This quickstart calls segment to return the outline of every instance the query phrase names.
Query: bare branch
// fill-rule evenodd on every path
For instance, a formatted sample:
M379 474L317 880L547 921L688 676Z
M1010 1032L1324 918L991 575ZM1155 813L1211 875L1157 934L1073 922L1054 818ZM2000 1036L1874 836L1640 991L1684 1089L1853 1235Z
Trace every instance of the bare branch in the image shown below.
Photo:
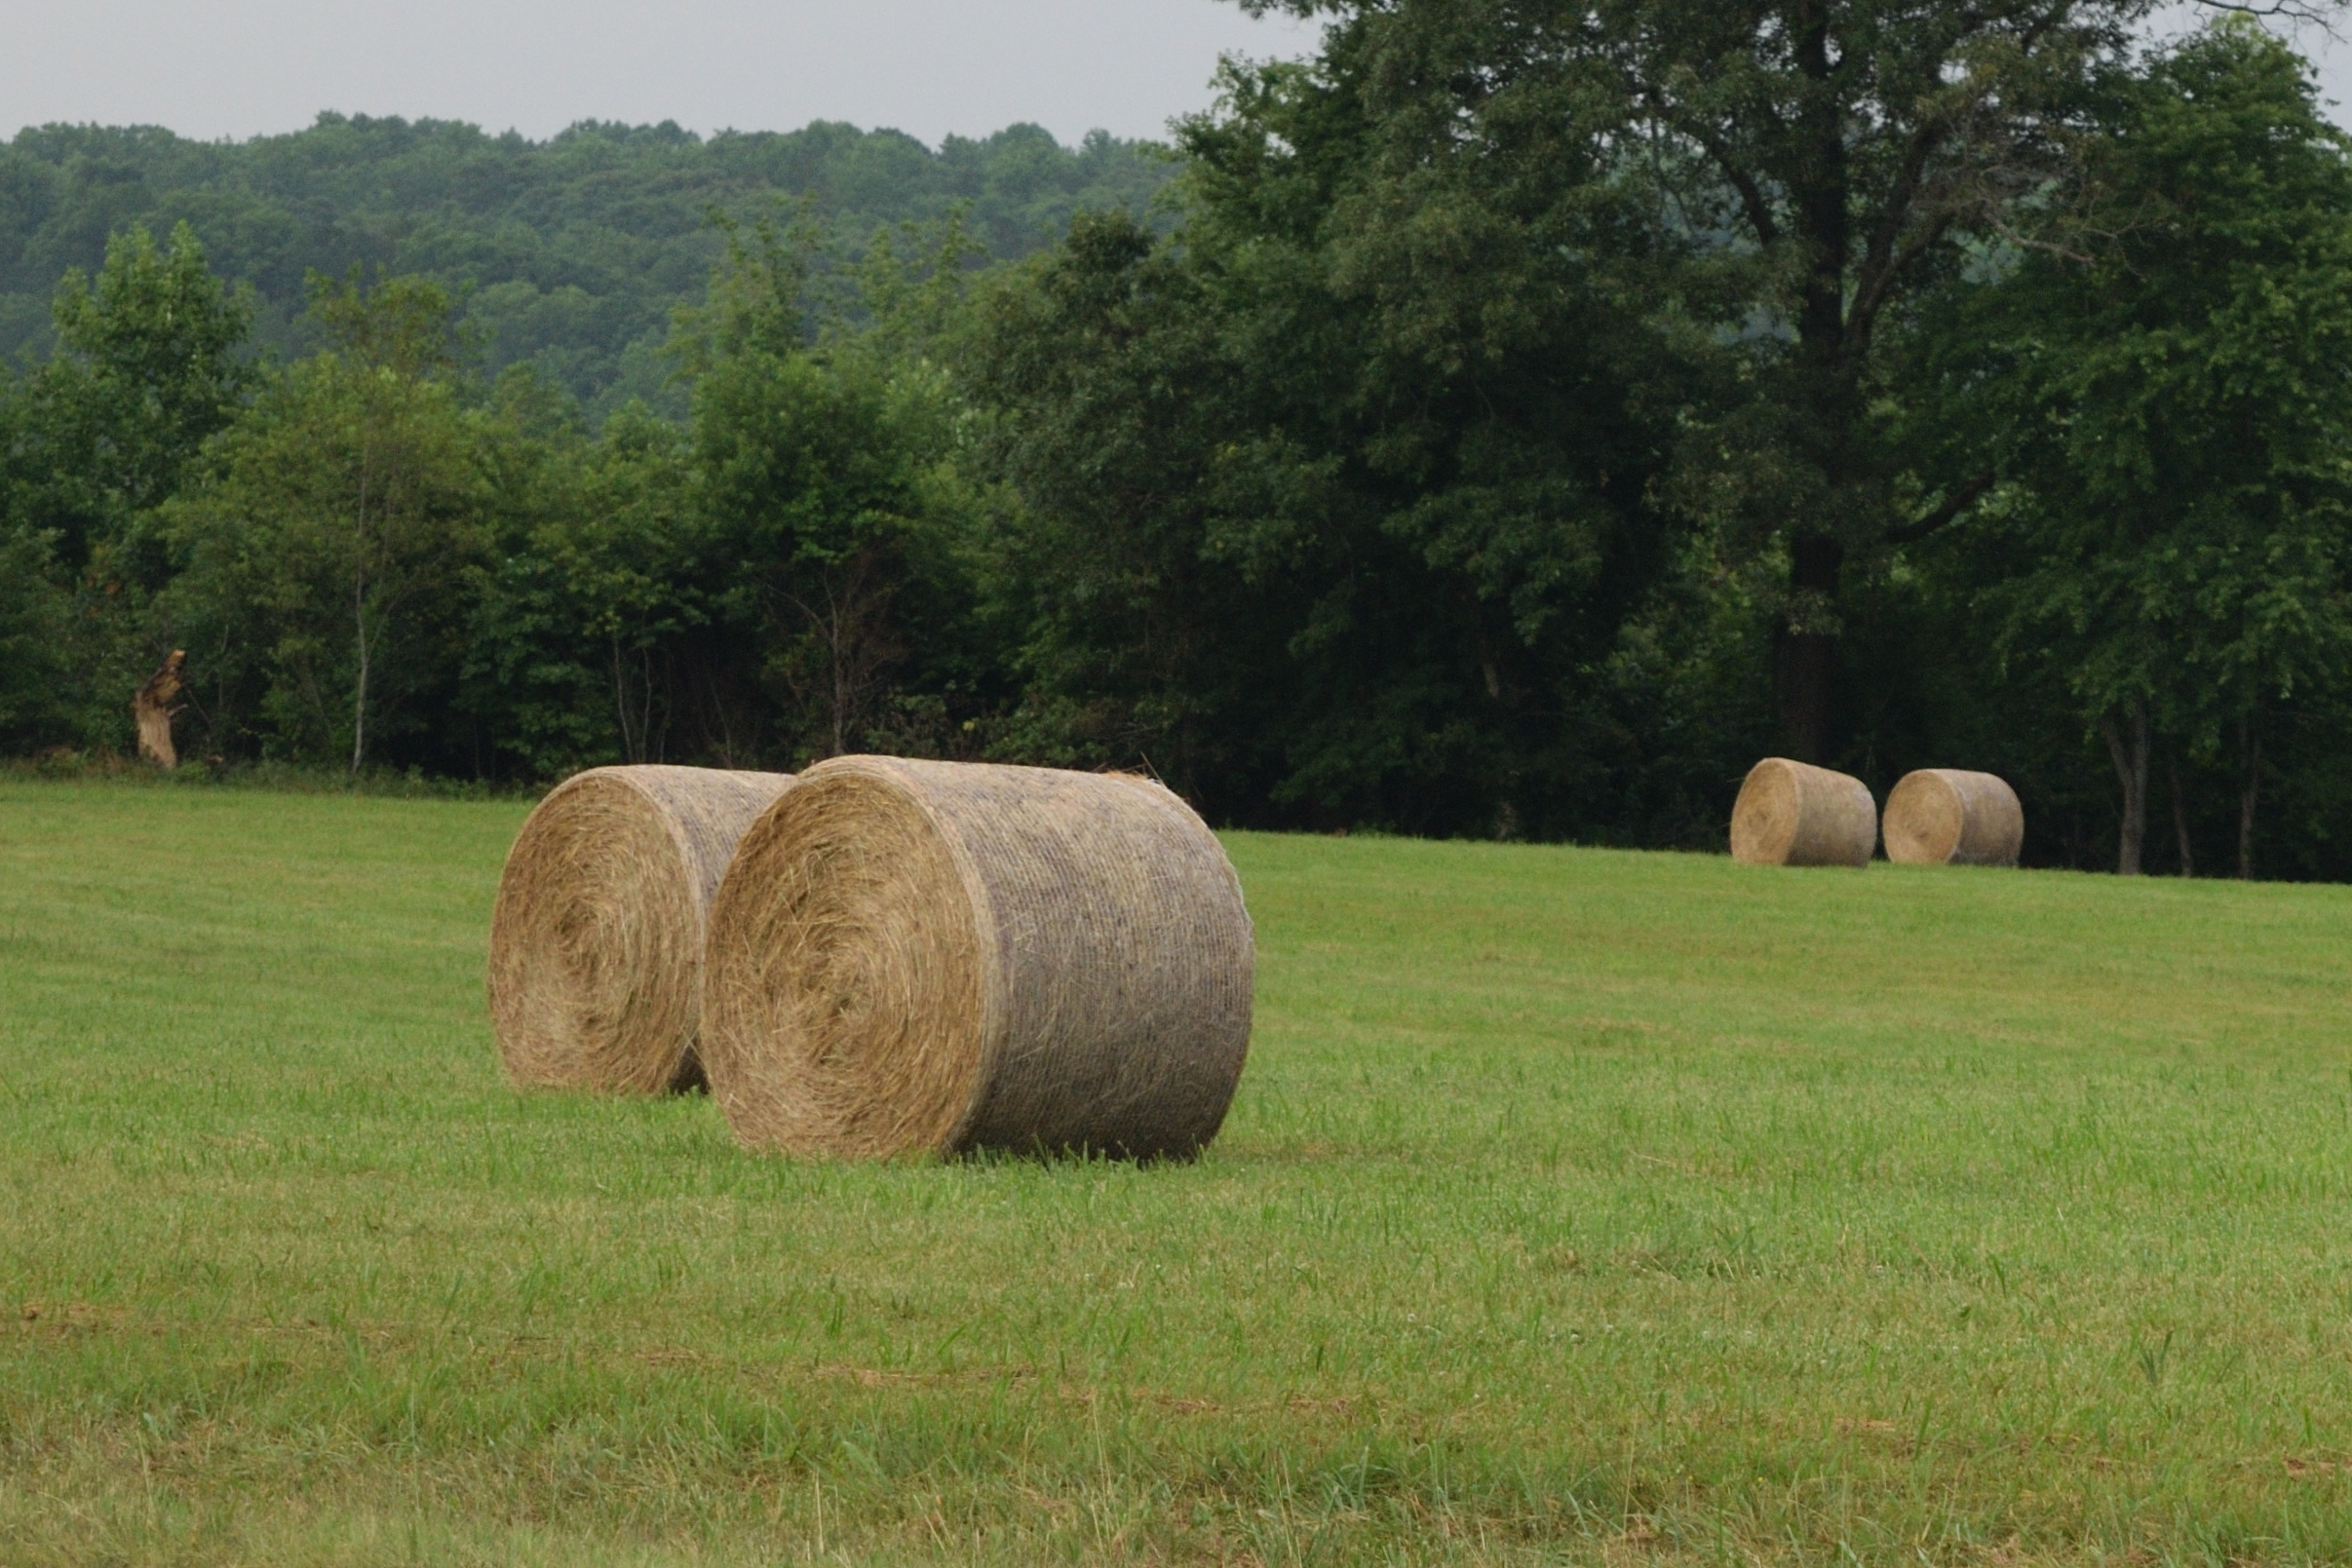
M1779 237L1778 225L1759 184L1752 173L1736 162L1727 144L1710 131L1696 126L1677 124L1677 117L1652 95L1652 104L1665 120L1697 142L1715 163L1738 195L1759 244L1768 247L1776 243Z
M2338 27L2338 19L2344 8L2343 0L2268 0L2264 3L2248 3L2244 0L2189 0L2196 9L2264 19L2278 19L2317 27L2333 40L2343 36Z
M2093 265L2099 258L2087 252L2070 249L2060 243L2031 237L2016 230L2014 226L1996 216L1988 219L1988 225L1994 234L2005 243L2021 249L2038 252L2082 265Z
M1887 194L1879 222L1868 240L1847 323L1848 343L1867 341L1876 315L1893 285L1910 265L1929 251L1950 226L1949 214L1941 217L1899 250L1895 248L1922 187L1927 165L1950 132L1949 122L1940 117L1922 123L1913 131L1896 179Z
M1849 310L1847 333L1850 342L1868 341L1877 314L1885 303L1893 287L1910 267L1933 251L1953 225L1954 215L1947 213L1937 218L1874 273L1865 273Z
M1736 160L1729 145L1712 130L1677 109L1660 84L1629 64L1619 70L1620 79L1635 97L1646 106L1657 124L1695 142L1715 164L1739 197L1743 210L1761 246L1776 244L1780 231L1769 203L1754 175ZM1777 128L1778 120L1767 108L1761 118Z
M1921 517L1903 527L1890 529L1885 537L1888 543L1901 545L1917 542L1953 521L1990 490L1997 481L1997 476L1991 471L1984 471L1968 479L1949 493L1942 504Z

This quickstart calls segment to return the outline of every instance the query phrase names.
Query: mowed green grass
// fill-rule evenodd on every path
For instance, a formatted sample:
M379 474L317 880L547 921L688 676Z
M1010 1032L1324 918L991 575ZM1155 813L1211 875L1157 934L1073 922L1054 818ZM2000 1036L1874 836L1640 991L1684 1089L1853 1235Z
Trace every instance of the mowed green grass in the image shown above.
M0 786L0 1563L1601 1562L2344 1561L2352 1539L2352 890L1958 870L1758 871L1716 858L1385 840L1232 836L1261 952L1253 1055L1224 1135L1198 1164L803 1165L739 1153L705 1097L626 1102L511 1092L498 1077L480 992L487 908L521 806L21 783Z

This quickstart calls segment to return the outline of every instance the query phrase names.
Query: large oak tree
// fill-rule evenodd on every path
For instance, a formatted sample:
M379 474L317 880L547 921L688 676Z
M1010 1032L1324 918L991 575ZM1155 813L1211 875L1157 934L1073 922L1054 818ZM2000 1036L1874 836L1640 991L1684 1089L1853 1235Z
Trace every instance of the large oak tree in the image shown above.
M1350 88L1378 135L1400 225L1438 187L1486 195L1524 189L1542 169L1587 169L1644 212L1682 265L1655 271L1646 309L1711 329L1723 362L1716 400L1693 407L1664 505L1786 566L1774 648L1776 702L1785 746L1798 757L1825 758L1835 748L1832 703L1843 593L1855 568L1949 524L1997 483L1992 468L1923 474L1907 463L1900 440L1904 324L1922 295L1955 275L1986 236L2024 240L2068 203L2086 87L2128 54L2154 8L2147 0L1242 0L1250 8L1329 20L1318 69ZM1558 182L1561 197L1590 207L1593 184Z

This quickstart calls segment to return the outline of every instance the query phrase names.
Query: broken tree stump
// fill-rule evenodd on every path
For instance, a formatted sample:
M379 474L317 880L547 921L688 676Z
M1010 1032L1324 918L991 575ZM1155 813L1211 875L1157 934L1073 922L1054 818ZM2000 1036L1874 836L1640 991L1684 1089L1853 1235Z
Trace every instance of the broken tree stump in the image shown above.
M183 650L174 649L136 693L133 705L140 756L168 771L175 768L177 759L172 733L172 721L180 708L172 705L182 689L181 675L186 657Z

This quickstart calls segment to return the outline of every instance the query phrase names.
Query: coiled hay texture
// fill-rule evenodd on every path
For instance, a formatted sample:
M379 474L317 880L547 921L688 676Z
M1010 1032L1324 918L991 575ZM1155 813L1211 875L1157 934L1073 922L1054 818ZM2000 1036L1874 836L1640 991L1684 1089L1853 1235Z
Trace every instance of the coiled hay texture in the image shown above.
M508 1078L517 1086L646 1093L692 1087L703 1079L695 1051L705 927L712 899L742 834L791 782L789 775L660 766L594 768L552 790L526 821L506 861L491 924L488 994L494 1030Z
M1747 776L1734 807L1730 835L1733 858L1743 863L1776 865L1868 865L1877 840L1877 813L1869 787L1853 777L1789 759L1763 758Z
M1028 768L852 756L816 765L748 833L713 904L705 991L704 1061L713 1090L742 1143L799 1155L853 1158L1001 1149L1031 1153L1082 1150L1140 1158L1192 1155L1217 1131L1243 1069L1252 1023L1253 935L1237 878L1218 841L1179 797L1146 779Z
M1888 860L1907 864L1963 864L2014 866L2020 856L2024 826L2022 806L2013 788L2001 778L1987 773L1930 768L1908 773L1891 791L1882 822Z

